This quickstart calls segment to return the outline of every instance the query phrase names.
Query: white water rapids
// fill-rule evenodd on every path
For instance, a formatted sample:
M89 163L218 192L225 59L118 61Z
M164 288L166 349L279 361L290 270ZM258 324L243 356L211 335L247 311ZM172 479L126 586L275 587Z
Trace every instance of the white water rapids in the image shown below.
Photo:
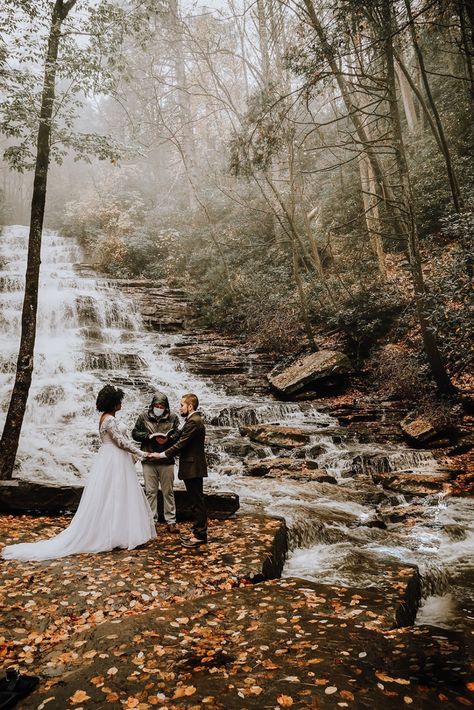
M133 302L120 293L118 286L81 267L83 256L76 242L46 231L43 242L35 370L19 448L16 476L42 482L77 483L84 479L98 444L95 396L105 382L120 384L126 392L122 416L130 428L141 408L148 404L153 389L163 390L176 410L181 393L191 390L198 395L208 421L221 413L220 426L209 426L209 450L212 464L208 488L238 492L242 508L285 517L290 530L290 553L283 573L328 583L366 586L378 583L373 561L392 560L418 564L425 582L424 590L429 599L420 616L426 620L457 624L458 614L453 609L465 602L474 540L473 501L434 495L416 499L423 509L408 523L394 523L383 529L367 525L381 509L404 510L409 505L403 495L387 492L372 483L369 473L379 462L390 470L414 470L435 465L429 453L388 445L384 447L362 444L330 434L338 423L309 405L283 404L271 399L232 397L187 372L183 364L169 355L169 348L180 336L146 331ZM318 447L317 464L338 478L338 485L243 477L241 457L232 452L232 444L242 442L237 426L251 415L255 421L306 426L313 436L307 451ZM0 238L0 321L1 343L0 366L0 427L4 420L13 381L19 339L28 228L21 226L5 227ZM362 476L350 476L356 456Z

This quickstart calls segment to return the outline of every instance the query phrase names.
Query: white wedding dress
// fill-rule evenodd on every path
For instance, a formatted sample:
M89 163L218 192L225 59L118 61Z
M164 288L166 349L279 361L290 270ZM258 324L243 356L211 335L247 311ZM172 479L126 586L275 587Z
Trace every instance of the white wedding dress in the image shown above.
M3 559L30 560L42 560L59 558L75 554L107 551L117 548L132 549L157 536L152 512L137 478L132 454L141 459L144 454L127 438L125 425L110 415L105 417L100 427L101 446L92 465L78 508L69 526L55 537L33 543L21 543L5 547L1 552Z

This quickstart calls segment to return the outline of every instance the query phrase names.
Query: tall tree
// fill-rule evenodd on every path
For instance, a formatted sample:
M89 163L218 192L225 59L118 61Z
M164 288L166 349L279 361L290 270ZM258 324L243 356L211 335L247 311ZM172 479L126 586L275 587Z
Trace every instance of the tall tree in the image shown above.
M381 30L384 41L389 109L393 136L393 145L400 181L401 207L405 217L408 251L416 308L426 357L435 381L440 391L444 393L452 393L454 389L444 364L434 330L430 323L429 310L422 266L417 227L414 212L414 203L410 176L403 137L396 86L396 75L393 45L393 37L395 33L395 25L391 0L381 0Z
M25 285L22 313L20 342L14 383L0 444L0 479L8 479L12 477L16 456L34 368L34 351L35 347L42 234L45 209L47 185L52 145L52 128L57 117L55 113L57 108L56 95L56 81L58 70L58 56L63 38L62 28L66 19L76 4L77 0L55 0L50 19L41 92L40 110L37 119L38 128L35 146L36 155L35 159L33 189L31 205ZM79 138L69 134L67 140L71 144ZM18 165L18 157L13 151L13 156ZM100 137L96 145L102 144ZM101 148L107 152L103 144Z
M56 0L53 10L45 63L42 96L37 140L36 160L31 208L25 288L22 315L20 344L14 385L0 444L0 478L4 479L11 478L33 373L35 348L39 277L41 258L41 246L50 151L51 126L54 104L58 53L61 35L61 25L78 0Z

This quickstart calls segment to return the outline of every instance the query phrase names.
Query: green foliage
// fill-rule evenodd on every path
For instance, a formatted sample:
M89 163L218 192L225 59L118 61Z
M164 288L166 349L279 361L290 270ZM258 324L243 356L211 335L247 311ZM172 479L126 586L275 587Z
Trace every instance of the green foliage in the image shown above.
M322 311L322 317L327 327L340 330L344 336L347 346L357 359L361 356L367 355L376 342L393 327L396 320L401 314L405 305L400 293L394 287L374 280L370 285L362 284L357 291L347 295L334 305L327 305Z
M273 86L267 90L255 93L249 100L247 112L243 120L240 132L234 135L229 145L230 159L230 171L232 175L250 176L255 171L264 171L268 169L276 155L281 151L287 141L291 138L292 130L285 119L288 109L285 103L275 90Z
M119 54L122 37L130 18L124 9L106 0L102 0L92 8L87 3L78 3L62 24L57 66L55 107L51 131L51 159L60 164L71 150L78 159L89 159L92 154L98 159L116 161L124 149L119 142L104 135L77 130L77 116L88 97L110 94L114 89L116 79L111 67L115 55ZM12 168L20 172L31 170L34 166L43 80L43 73L39 68L43 65L50 31L53 4L45 0L35 3L19 3L14 0L5 0L0 7L0 24L5 31L8 60L1 78L2 100L0 107L0 132L10 141L2 157Z
M441 246L432 239L431 250L433 258L438 267L432 271L427 283L431 316L430 325L438 335L442 345L443 353L453 373L460 373L469 368L473 361L472 344L472 334L474 330L474 305L472 297L472 283L474 259L474 212L469 212L448 217L442 220L442 235L450 241Z

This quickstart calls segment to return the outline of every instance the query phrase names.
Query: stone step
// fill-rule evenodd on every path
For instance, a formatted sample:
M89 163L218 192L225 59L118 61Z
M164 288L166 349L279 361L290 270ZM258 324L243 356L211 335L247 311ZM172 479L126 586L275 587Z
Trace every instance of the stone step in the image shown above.
M82 495L83 486L49 486L13 479L12 481L0 481L0 513L9 514L24 514L28 513L57 514L76 511ZM209 516L215 518L225 518L235 513L239 508L239 497L236 493L212 492L205 496ZM175 488L175 497L178 521L184 521L193 519L191 502L186 490ZM162 515L163 503L161 491L159 491L158 505L160 515Z

